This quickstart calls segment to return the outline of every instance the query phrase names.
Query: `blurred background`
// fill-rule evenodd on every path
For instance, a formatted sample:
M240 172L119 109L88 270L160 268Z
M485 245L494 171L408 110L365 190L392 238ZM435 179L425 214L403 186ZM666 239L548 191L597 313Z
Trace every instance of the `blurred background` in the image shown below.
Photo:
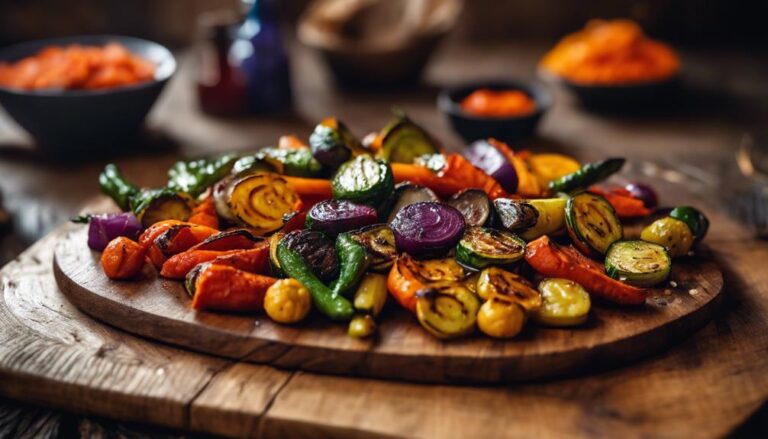
M765 48L767 33L764 18L768 8L765 2L720 0L584 0L577 3L567 0L542 0L531 2L504 0L474 0L466 2L451 39L480 42L510 39L534 39L553 42L564 34L581 28L587 20L597 17L608 18L622 17L637 20L649 34L675 43L694 46L720 47L738 43L743 50ZM0 2L0 45L30 39L88 33L114 33L138 36L173 45L184 45L194 40L197 16L206 11L238 8L239 0L136 0L128 2L117 0L23 0ZM278 2L282 20L292 26L311 0L282 0Z
M440 36L402 55L357 58L357 47L347 50L336 70L342 73L365 67L369 73L351 75L358 79L387 74L387 69L411 57L417 64L429 62L415 87L384 88L376 82L352 90L340 87L330 68L334 57L316 49L339 43L310 32L302 33L300 24L308 16L309 0L261 1L262 34L267 53L284 56L289 65L289 74L274 68L264 79L256 76L263 89L277 89L290 77L288 111L271 111L270 108L252 115L206 107L206 98L228 95L220 88L206 89L206 65L213 63L207 54L223 38L225 53L233 35L222 35L222 26L248 31L241 22L252 6L252 0L59 0L0 1L0 48L36 39L90 34L130 35L165 44L177 58L178 69L149 114L142 137L128 148L118 148L116 143L88 154L69 155L66 150L40 149L31 135L0 109L0 184L16 232L4 239L13 243L0 247L0 263L76 212L82 203L99 192L95 180L104 163L118 159L129 174L144 168L149 155L157 172L138 172L140 184L162 184L166 167L179 157L251 149L275 143L282 134L294 133L306 139L313 126L325 117L336 114L360 137L379 130L391 117L391 107L403 107L420 124L453 150L466 144L434 103L440 89L483 78L500 78L528 83L542 82L537 72L538 61L562 36L582 29L591 18L629 18L639 23L649 37L667 42L680 54L685 91L680 100L658 103L651 112L626 116L620 112L589 113L559 87L550 87L555 98L533 136L512 147L572 152L591 159L618 150L632 160L666 164L677 168L688 166L690 172L674 177L705 194L726 180L749 186L733 161L737 149L764 144L765 122L768 121L768 27L764 24L768 3L729 0L540 0L535 2L496 0L446 1L431 4L459 4L435 19ZM400 29L424 24L401 23L386 16L386 10L359 19L359 26L338 25L353 42L373 33L396 45ZM334 1L343 16L366 0ZM417 1L379 3L384 5L399 3L415 9L431 2ZM768 209L760 209L759 228L768 229ZM681 167L677 156L690 161ZM707 198L721 198L723 191Z

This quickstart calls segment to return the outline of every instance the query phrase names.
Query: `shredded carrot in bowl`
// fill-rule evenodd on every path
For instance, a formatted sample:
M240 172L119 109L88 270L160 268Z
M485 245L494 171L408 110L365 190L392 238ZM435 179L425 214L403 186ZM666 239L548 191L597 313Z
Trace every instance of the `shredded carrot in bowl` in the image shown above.
M102 47L74 45L64 47L58 46L47 46L36 54L12 63L0 63L0 86L29 90L49 89L86 90L106 89L136 84L153 80L156 66L151 62L133 54L121 44L110 43Z
M665 44L648 38L637 24L629 20L592 20L580 31L566 36L551 50L545 55L541 62L542 68L561 77L583 84L606 84L611 85L655 82L671 78L679 71L680 61L675 51Z
M479 89L471 93L460 102L461 108L466 112L477 116L500 117L507 117L527 115L533 112L536 106L534 100L525 93L519 90L503 90Z

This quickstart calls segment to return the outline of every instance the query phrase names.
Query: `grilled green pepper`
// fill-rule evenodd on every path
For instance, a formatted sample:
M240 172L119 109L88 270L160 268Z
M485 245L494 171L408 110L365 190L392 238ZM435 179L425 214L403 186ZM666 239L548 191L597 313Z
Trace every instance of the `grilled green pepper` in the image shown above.
M619 171L623 166L625 162L625 158L611 158L595 163L589 163L583 166L578 170L570 174L568 174L550 182L548 187L554 192L574 193L585 189L594 184L606 179L613 174Z
M269 172L283 174L285 169L285 167L281 161L275 159L260 151L260 152L253 155L244 156L240 158L234 163L231 171L233 178L238 177L242 177L261 172Z
M126 180L116 165L109 163L99 177L99 182L102 192L111 197L123 211L131 210L146 228L158 221L170 219L187 220L192 212L193 199L187 194L172 188L141 189Z
M278 162L282 167L281 173L290 176L303 177L310 178L319 176L323 171L323 165L313 157L312 152L307 148L288 149L272 148L264 148L254 155L255 162L272 163Z
M350 301L335 292L328 287L313 273L311 269L301 256L296 252L288 248L283 241L277 246L277 257L281 268L288 276L297 280L303 284L310 292L315 306L319 311L333 320L348 320L354 315L354 309Z
M369 264L366 249L347 233L343 233L337 236L335 245L336 251L340 260L340 274L338 278L330 284L330 288L336 294L343 294L347 292L356 285L366 270Z
M187 193L193 197L197 197L214 184L226 176L231 170L237 159L236 155L230 154L208 159L201 159L186 161L180 161L176 163L169 169L168 176L169 176L168 187L180 192Z
M390 166L384 161L375 159L369 155L363 154L341 165L331 181L333 195L334 199L346 199L354 202L376 206L383 202L394 189L394 178Z
M139 188L126 180L117 166L113 164L108 164L100 175L99 180L100 187L103 193L111 197L122 211L126 211L130 209L130 198L140 192Z
M397 118L389 123L382 131L380 135L382 139L380 150L378 152L378 157L393 163L413 163L417 157L427 154L434 154L439 152L439 147L427 132L413 122L404 114L399 114Z

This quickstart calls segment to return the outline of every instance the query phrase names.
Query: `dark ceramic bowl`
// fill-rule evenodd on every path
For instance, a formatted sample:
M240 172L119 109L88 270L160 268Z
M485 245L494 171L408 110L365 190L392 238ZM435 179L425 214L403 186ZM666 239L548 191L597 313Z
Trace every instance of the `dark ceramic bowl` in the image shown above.
M547 81L562 86L577 98L580 103L586 107L600 109L608 109L629 110L648 107L671 99L675 94L681 81L679 75L661 81L618 85L605 85L585 84L571 81L551 74L547 72L540 72L540 76Z
M0 50L0 62L10 62L33 55L46 46L65 46L73 44L102 46L110 42L120 43L132 53L152 62L157 66L154 80L135 85L102 90L25 90L0 87L0 104L13 119L30 134L41 149L53 154L90 153L96 152L105 153L119 149L135 140L146 116L167 82L176 70L175 58L168 49L154 42L130 37L107 35L96 35L41 40L14 45Z
M510 143L528 138L533 135L542 116L552 104L552 96L545 86L535 83L528 83L517 81L491 81L467 84L446 89L439 94L437 103L438 107L448 118L455 131L468 143L481 139L492 137ZM460 103L464 98L474 91L483 88L495 90L519 90L532 97L536 104L536 108L532 113L520 116L506 117L486 117L473 115L466 112L461 108Z

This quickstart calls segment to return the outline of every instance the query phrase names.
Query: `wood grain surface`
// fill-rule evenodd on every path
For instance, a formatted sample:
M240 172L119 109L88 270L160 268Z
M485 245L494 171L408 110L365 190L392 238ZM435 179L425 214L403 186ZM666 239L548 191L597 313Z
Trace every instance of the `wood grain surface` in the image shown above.
M653 289L644 307L618 307L597 303L587 324L583 328L557 329L528 325L524 333L512 340L502 341L479 336L443 342L424 331L412 315L392 302L381 318L377 337L369 340L354 339L346 335L346 325L331 322L317 314L298 326L279 325L264 315L237 315L194 310L181 282L161 278L147 265L140 280L120 282L108 279L99 265L99 253L87 248L87 227L79 226L59 240L54 255L54 272L59 287L72 303L90 316L132 333L206 353L286 368L344 375L355 375L425 382L482 382L489 383L537 379L625 363L656 351L689 334L708 321L718 304L723 282L719 268L705 255L675 262L670 280L675 280L675 287L665 283L660 289Z
M768 256L768 245L746 239L736 224L713 213L713 230L709 241L715 261L724 269L730 300L712 323L674 348L627 367L571 378L538 383L479 387L417 384L292 372L245 362L235 362L187 352L132 336L90 320L69 303L56 287L51 267L55 242L74 230L71 225L55 231L0 271L0 393L9 397L127 421L153 423L179 429L232 436L252 436L274 438L335 437L589 437L600 436L643 437L721 437L734 429L768 397L768 275L758 267Z

